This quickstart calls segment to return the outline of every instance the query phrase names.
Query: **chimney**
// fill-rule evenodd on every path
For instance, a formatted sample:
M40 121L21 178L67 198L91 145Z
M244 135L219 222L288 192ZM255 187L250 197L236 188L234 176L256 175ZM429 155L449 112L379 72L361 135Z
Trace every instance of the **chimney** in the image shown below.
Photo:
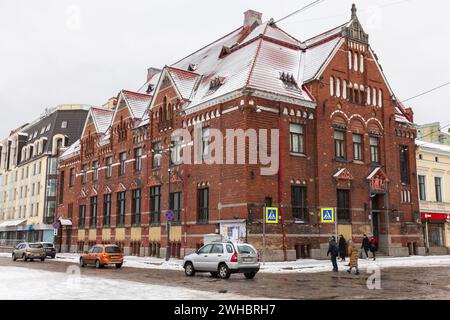
M414 120L413 121L414 117L414 113L412 109L413 108L408 107L406 109L405 107L405 112L407 115L410 121L413 122Z
M147 81L148 81L155 75L161 72L161 69L156 68L152 67L150 67L149 69L148 67L147 77Z
M262 13L252 10L246 10L248 11L244 12L244 28L248 28L252 27L256 22L257 25L261 25L262 23Z

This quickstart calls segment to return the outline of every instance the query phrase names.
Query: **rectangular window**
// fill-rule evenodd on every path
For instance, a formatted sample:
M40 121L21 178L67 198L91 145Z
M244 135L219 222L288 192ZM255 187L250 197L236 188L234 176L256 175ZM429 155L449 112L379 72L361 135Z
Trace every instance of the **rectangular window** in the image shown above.
M119 156L120 163L119 170L119 176L121 176L125 174L126 170L126 152L121 152Z
M436 201L438 202L442 202L442 178L440 177L435 177L435 187Z
M427 200L426 199L425 180L425 176L423 175L419 175L418 177L419 195L419 199L423 201Z
M334 135L335 153L335 158L338 159L345 159L345 133L342 131L336 131L338 130L334 131Z
M378 164L379 162L379 139L375 137L370 137L370 147L371 159L371 163L375 163Z
M97 223L97 196L95 196L90 198L90 227L96 227Z
M209 127L203 127L202 130L202 142L203 158L206 159L209 157L209 153L210 135L210 131Z
M304 221L308 219L306 201L306 187L298 186L292 186L291 191L291 196L292 214L294 219L298 219Z
M75 184L75 168L70 168L69 175L69 187L73 187Z
M82 182L84 185L87 181L87 165L85 164L83 165L82 166Z
M136 171L140 171L142 168L142 149L141 147L134 149L134 153L135 163L134 168Z
M112 165L113 161L112 157L107 157L106 160L106 178L111 178L112 176Z
M80 205L79 208L79 220L78 222L79 228L83 228L85 227L86 211L86 205Z
M409 184L409 170L408 165L409 167L408 154L408 147L404 145L403 145L401 146L400 147L400 153L399 157L400 159L400 167L401 183L404 184Z
M117 195L117 225L119 226L123 226L125 223L125 219L126 201L126 197L125 199L126 193L124 192L118 192Z
M93 181L97 181L99 176L98 174L99 168L99 162L97 161L93 161Z
M208 188L198 189L198 221L204 223L208 222L209 218L209 190Z
M111 220L112 197L111 194L107 194L105 195L104 196L103 215L103 225L106 226L110 226Z
M141 221L141 189L137 189L132 191L132 225L140 225Z
M352 135L353 143L353 156L354 160L358 160L361 161L363 160L363 136L359 134L354 134Z
M151 223L154 224L159 224L161 220L160 221L161 205L161 188L160 186L150 187L150 205Z
M174 215L173 221L176 222L180 222L181 220L181 192L177 192L173 193L170 193L170 210L172 210Z
M337 191L337 213L338 221L344 221L349 222L350 220L350 201L349 190L345 190L339 189Z
M158 142L153 144L153 159L152 168L155 169L160 168L161 162L162 151L161 144L162 143Z
M290 151L291 153L295 153L304 154L304 141L303 126L298 124L290 124Z

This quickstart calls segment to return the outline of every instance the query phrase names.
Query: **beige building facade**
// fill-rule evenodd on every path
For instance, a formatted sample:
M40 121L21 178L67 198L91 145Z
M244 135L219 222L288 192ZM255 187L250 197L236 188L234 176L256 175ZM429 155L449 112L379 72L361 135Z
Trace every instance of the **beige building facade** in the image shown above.
M417 140L416 142L417 148L417 174L421 216L424 230L426 248L429 254L446 254L450 253L450 146Z

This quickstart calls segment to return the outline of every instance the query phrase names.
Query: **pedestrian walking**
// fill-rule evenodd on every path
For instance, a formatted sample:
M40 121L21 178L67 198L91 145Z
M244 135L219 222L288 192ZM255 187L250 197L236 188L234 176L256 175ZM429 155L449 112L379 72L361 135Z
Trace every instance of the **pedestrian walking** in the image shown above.
M370 240L370 251L371 251L373 256L373 260L376 260L376 252L378 249L378 244L377 240L375 236L372 236Z
M347 252L347 244L346 240L342 234L340 234L339 237L339 245L338 243L339 249L339 256L341 260L339 260L345 262L345 260Z
M369 259L369 253L368 253L370 249L370 241L367 235L365 233L363 236L362 246L361 244L361 249L363 249L365 253L366 257L366 259Z
M359 275L359 269L358 265L359 251L353 241L353 240L350 239L348 243L348 255L350 259L350 263L349 264L350 268L346 271L351 274L351 271L354 267L355 269L356 275Z
M339 248L336 242L336 240L334 236L330 237L329 246L327 253L327 257L329 255L331 255L331 261L333 266L333 270L334 272L338 272L337 257L339 253Z

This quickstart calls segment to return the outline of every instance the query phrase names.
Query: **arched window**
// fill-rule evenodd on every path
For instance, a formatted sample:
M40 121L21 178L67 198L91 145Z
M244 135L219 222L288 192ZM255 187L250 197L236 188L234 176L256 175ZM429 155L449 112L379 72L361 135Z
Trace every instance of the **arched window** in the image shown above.
M383 99L382 95L382 91L383 90L379 89L378 94L378 106L381 107L382 107L383 103L382 101Z
M333 96L334 96L334 77L332 76L330 76L330 95Z
M371 88L369 87L367 87L367 102L366 100L367 105L370 105L371 103Z
M341 90L340 86L341 86L340 78L337 78L336 81L336 96L339 98L341 95L340 90Z
M373 89L372 105L375 106L377 105L377 90L378 89L374 88Z
M360 99L359 102L361 105L364 105L365 101L365 89L363 85L360 85L359 88Z
M363 73L364 71L364 58L363 54L360 54L360 72Z
M348 67L350 71L352 68L352 53L349 49L348 54Z
M342 97L345 99L347 99L347 84L346 80L343 80L342 91Z
M358 71L358 55L355 51L354 56L354 64L353 62L354 71Z

